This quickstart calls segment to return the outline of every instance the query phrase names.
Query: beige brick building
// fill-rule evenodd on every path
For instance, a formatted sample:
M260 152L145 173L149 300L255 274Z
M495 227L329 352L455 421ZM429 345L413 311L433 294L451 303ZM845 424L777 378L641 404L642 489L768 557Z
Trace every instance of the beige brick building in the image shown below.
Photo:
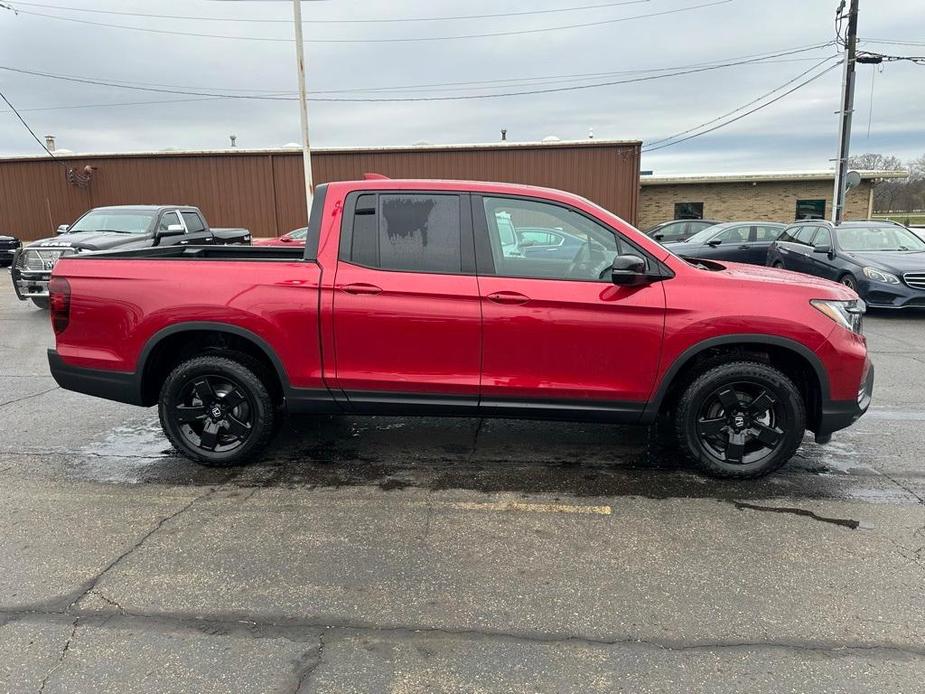
M638 221L639 228L645 229L661 222L679 218L696 217L726 221L743 221L758 220L788 222L807 217L831 218L834 181L834 171L758 173L663 177L659 176L642 176ZM862 171L860 185L848 192L846 200L846 219L864 219L871 217L874 185L881 179L907 177L905 171Z

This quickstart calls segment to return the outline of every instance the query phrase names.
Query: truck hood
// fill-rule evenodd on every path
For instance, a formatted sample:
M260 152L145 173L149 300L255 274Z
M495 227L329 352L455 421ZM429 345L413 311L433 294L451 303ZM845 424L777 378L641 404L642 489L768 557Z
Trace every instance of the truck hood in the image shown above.
M147 246L152 244L148 235L108 232L78 232L61 235L53 238L40 240L30 244L27 248L64 249L72 249L82 251L97 251L121 248L130 248L134 246Z
M0 235L0 241L16 241L15 237L4 235Z
M876 251L874 252L845 252L846 256L852 261L862 266L869 266L895 274L900 275L906 272L925 272L925 251Z
M765 283L782 283L792 286L802 287L814 294L814 298L840 300L849 300L857 298L853 291L839 283L806 274L768 267L729 262L717 263L711 261L711 265L724 268L716 273L735 280Z

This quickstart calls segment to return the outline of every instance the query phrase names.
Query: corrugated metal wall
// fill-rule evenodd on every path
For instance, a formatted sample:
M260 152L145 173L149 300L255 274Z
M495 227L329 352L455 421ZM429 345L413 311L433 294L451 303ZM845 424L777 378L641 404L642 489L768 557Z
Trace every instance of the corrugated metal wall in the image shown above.
M9 233L28 240L51 236L58 225L71 222L90 207L120 204L190 204L199 206L213 226L246 226L257 236L277 236L306 223L301 151L280 150L203 153L164 153L145 155L63 157L57 162L46 159L0 159L0 233ZM315 183L361 178L365 172L377 172L393 178L445 178L514 182L558 188L581 194L633 223L637 218L639 194L639 143L586 142L525 145L390 149L320 150L312 154ZM70 167L82 173L84 166L97 167L88 186L80 187L68 182L65 171Z

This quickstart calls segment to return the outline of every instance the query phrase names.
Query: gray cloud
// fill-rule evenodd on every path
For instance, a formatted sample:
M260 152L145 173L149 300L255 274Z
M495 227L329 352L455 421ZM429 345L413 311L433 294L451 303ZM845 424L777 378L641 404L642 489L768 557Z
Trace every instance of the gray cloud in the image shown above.
M312 91L634 70L688 65L824 42L833 37L834 0L781 0L775 3L739 0L727 4L668 16L563 31L503 37L411 43L309 44L309 84ZM810 67L808 60L741 66L654 81L567 92L486 100L406 103L311 103L311 138L317 146L375 145L495 141L502 126L515 140L535 140L551 134L566 139L586 137L592 127L597 138L657 139L689 128L754 99ZM295 90L293 44L149 34L0 11L0 64L25 69L119 80L202 88ZM78 152L223 147L232 132L242 147L278 146L298 139L298 111L295 102L212 101L56 110L23 110L37 134L55 133L61 146ZM717 132L644 156L643 166L661 173L829 167L834 148L840 70L835 71L770 107ZM911 158L925 152L925 123L922 118L924 67L890 63L875 79L873 119L867 136L871 66L860 66L853 152L876 150ZM191 22L98 15L21 6L23 10L157 29L285 38L291 35L291 26L248 22L246 18L289 18L287 2L220 2L172 0L156 3L101 1L79 7L169 14L235 17L239 22ZM569 13L461 21L306 26L306 38L381 38L513 31L621 17L699 4L705 0L653 0L642 4ZM373 0L363 3L334 0L303 4L306 19L401 17L489 13L584 4L571 0L428 2L424 0ZM69 83L0 71L0 87L19 108L35 109L185 97ZM861 4L861 36L921 40L923 13L920 0L884 0ZM36 154L37 146L10 113L0 114L0 153ZM879 46L885 53L922 52L921 47ZM831 49L789 58L824 58Z

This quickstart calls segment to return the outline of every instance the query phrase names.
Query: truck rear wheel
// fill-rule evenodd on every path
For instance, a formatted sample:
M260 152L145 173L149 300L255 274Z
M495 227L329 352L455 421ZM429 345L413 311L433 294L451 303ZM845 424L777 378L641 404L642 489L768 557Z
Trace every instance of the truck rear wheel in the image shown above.
M711 367L694 380L683 393L678 405L676 428L679 443L689 458L711 476L744 479L765 475L779 468L791 459L802 441L806 424L805 407L799 390L783 372L769 365L758 362L740 361Z
M34 304L37 307L44 310L48 310L50 305L48 298L44 297L34 297L30 299Z
M264 380L258 363L246 358L207 355L182 362L168 376L161 389L158 406L161 425L170 442L185 456L200 464L217 467L229 467L250 462L266 447L276 430L275 424L279 414Z

